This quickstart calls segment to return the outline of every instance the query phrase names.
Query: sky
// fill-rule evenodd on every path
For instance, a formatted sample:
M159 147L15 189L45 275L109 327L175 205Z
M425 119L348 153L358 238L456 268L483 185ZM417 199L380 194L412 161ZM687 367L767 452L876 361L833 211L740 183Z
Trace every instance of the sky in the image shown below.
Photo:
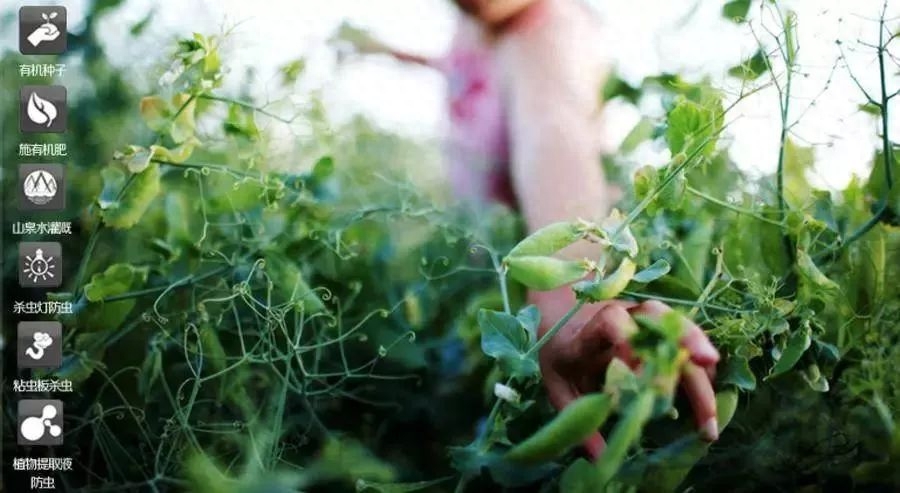
M226 59L238 75L252 65L260 82L255 85L256 97L264 101L277 96L276 67L303 56L307 61L307 74L297 91L320 90L331 116L339 122L361 112L385 128L418 139L438 140L445 128L442 78L426 69L404 66L380 56L338 64L325 41L343 20L370 30L396 47L429 55L441 54L451 39L456 13L447 0L271 0L251 2L244 0L132 0L105 20L102 33L114 61L139 73L161 73L160 49L177 35L192 32L217 33L230 28ZM855 174L865 175L878 142L875 118L856 110L865 98L849 76L852 71L870 94L879 94L875 52L859 42L877 42L877 20L884 0L797 0L781 2L798 13L799 67L794 90L792 139L816 149L817 166L809 179L820 186L841 187ZM760 39L771 47L768 30L778 30L774 19L755 9L749 25L737 25L722 19L720 0L586 0L596 8L604 24L608 61L624 79L634 83L663 71L680 72L695 80L708 75L714 83L736 94L741 84L725 75L727 68L754 53ZM781 120L776 89L771 87L743 100L732 110L728 135L733 159L752 176L773 171L777 162ZM660 105L651 101L639 108L615 101L606 108L606 140L613 149L643 115L662 116ZM662 149L650 146L640 149L634 159L651 164L662 164L668 156ZM147 32L138 40L129 39L128 27L153 12L153 20ZM75 26L83 14L86 0L63 1ZM889 7L888 17L900 21L900 1ZM896 109L890 125L894 136L900 129ZM840 63L841 52L835 41L841 40L847 63ZM894 75L888 85L900 90L900 80ZM900 68L891 64L892 76ZM27 4L53 4L39 1Z

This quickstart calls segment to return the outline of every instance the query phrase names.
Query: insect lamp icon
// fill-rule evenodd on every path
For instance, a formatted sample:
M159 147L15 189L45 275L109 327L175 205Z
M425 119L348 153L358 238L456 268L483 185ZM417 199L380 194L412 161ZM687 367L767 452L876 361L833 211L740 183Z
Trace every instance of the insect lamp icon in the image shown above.
M39 248L35 250L35 254L33 258L30 256L26 257L26 264L24 270L27 277L35 283L42 281L46 281L55 277L53 272L56 268L53 257L49 257L45 258L43 250Z
M62 261L61 254L61 247L59 243L46 242L20 243L19 256L21 268L19 275L19 282L21 287L57 287L61 285L60 265Z

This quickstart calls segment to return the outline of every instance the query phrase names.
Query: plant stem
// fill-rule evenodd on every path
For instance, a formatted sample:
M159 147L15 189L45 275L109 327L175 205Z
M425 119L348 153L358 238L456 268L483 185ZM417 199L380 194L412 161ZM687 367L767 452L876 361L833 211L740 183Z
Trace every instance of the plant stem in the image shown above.
M541 349L585 304L585 301L579 299L576 304L565 313L551 328L525 353L525 357L529 357Z
M714 197L703 192L688 185L686 189L688 192L710 202L738 213L750 216L762 222L781 227L784 225L780 222L770 219L769 219L754 212L734 205Z
M785 187L784 170L787 148L788 131L790 127L788 123L795 58L791 17L782 15L778 8L779 17L781 17L786 38L786 44L784 51L786 66L786 80L784 90L780 95L781 123L779 153L777 167L777 194L779 218L782 222L786 220L787 210L787 204L785 196ZM795 263L795 255L793 242L787 233L782 233L782 241L790 266Z

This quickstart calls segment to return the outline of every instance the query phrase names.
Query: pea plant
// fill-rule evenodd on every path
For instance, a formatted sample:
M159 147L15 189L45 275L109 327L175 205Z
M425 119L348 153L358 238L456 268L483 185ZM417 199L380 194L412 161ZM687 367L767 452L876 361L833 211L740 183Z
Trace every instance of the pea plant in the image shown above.
M138 94L104 59L91 29L106 10L91 11L84 36L71 44L82 47L96 96L74 104L69 118L84 123L72 138L84 143L67 178L77 208L75 233L65 246L82 252L80 262L65 264L66 286L48 297L73 303L74 314L59 316L66 329L64 365L46 375L72 380L83 391L66 401L66 451L76 459L76 472L62 480L67 491L179 491L252 493L290 491L410 492L415 491L714 491L896 488L900 455L900 381L893 370L900 362L899 230L898 149L889 132L889 109L900 88L893 71L891 22L882 11L874 41L842 48L873 50L880 83L876 93L859 82L860 110L870 114L880 140L868 177L856 177L842 190L816 190L807 179L816 155L791 133L807 102L792 94L794 78L802 76L797 17L776 2L726 1L722 14L756 34L760 50L728 72L743 85L736 95L709 82L663 73L634 86L614 77L602 91L606 100L660 99L665 115L642 119L615 155L603 158L608 176L627 192L614 212L597 222L572 217L523 237L519 216L499 205L471 214L417 172L434 157L428 147L391 134L360 118L342 125L332 122L316 94L303 94L303 104L253 101L247 90L225 91L224 37L198 35L178 41L152 89ZM615 358L598 380L603 386L556 413L545 398L538 355L547 342L584 306L616 298L663 301L679 311L657 320L639 318L629 341L642 362L638 371ZM689 357L680 345L682 316L700 324L723 355L715 379L720 441L702 442L676 389ZM730 160L727 136L742 98L774 87L782 119L774 175L749 178ZM560 320L545 320L523 294L568 286L575 292L575 304ZM603 245L601 257L564 261L558 252L578 240ZM598 429L607 437L607 448L595 462L584 459L578 445ZM638 146L663 146L669 157L662 167L632 162ZM295 91L306 66L301 58L282 67L284 92ZM858 76L839 60L834 69ZM5 191L15 185L5 172Z

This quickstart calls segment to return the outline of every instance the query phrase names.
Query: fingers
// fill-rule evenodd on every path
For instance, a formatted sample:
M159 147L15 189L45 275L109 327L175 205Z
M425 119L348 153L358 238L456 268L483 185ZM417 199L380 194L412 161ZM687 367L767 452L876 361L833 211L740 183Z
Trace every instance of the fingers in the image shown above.
M688 350L691 356L691 360L696 364L705 367L714 367L718 362L720 358L719 352L713 345L701 328L683 316L684 334L681 341L682 345ZM631 309L632 313L645 315L657 318L661 317L673 309L660 301L652 300L640 304L636 307Z
M628 342L630 336L638 330L637 325L623 304L609 303L604 306L575 334L574 339L579 348L577 353L583 364L587 375L594 376L601 372L609 363L612 357L618 357L633 367L638 363Z
M592 461L595 461L602 453L606 446L605 440L600 432L595 432L584 441L583 445L587 454Z
M559 411L576 399L578 394L574 386L556 372L551 369L548 371L543 371L543 382L547 391L550 403Z
M718 437L718 426L715 396L710 378L703 368L688 361L683 368L681 384L693 409L695 421L700 434L703 439L709 441L715 441Z

